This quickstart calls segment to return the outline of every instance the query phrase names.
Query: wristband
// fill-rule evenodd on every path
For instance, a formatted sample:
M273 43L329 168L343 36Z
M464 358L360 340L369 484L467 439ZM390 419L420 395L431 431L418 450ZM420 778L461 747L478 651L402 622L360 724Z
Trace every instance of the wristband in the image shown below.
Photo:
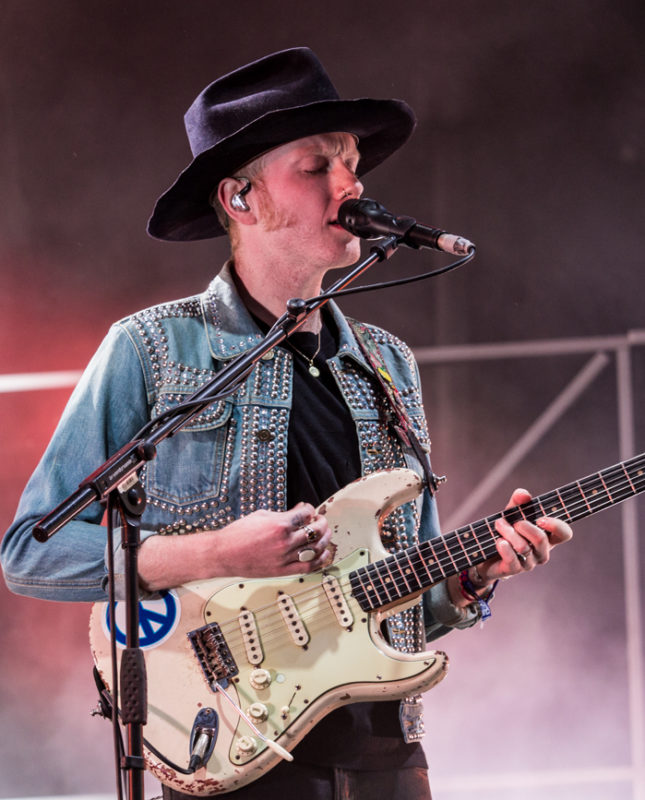
M479 595L476 588L470 579L468 574L468 570L463 570L459 575L459 584L462 595L467 599L478 604L480 610L482 623L492 616L491 608L489 604L493 597L498 581L494 582L484 598Z

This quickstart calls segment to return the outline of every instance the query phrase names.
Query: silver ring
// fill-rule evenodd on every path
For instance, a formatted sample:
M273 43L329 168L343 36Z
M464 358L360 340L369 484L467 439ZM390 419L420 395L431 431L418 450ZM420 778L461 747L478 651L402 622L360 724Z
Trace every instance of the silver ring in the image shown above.
M306 533L306 544L312 544L316 542L318 538L318 532L309 525L305 525L301 527Z
M302 563L306 563L311 561L315 558L316 554L314 550L310 548L302 548L298 553L298 561Z
M529 555L531 555L533 551L530 546L522 553L516 552L516 555L522 566L524 566L526 563Z

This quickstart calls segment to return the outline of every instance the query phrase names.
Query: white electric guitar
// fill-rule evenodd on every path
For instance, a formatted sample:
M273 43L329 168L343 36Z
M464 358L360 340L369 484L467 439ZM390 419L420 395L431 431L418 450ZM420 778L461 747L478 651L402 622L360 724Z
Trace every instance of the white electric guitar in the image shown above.
M512 523L523 518L532 521L546 515L574 522L645 490L645 454L641 455L440 537L389 555L380 542L379 529L383 520L394 508L417 497L423 488L417 474L406 469L377 472L346 486L320 507L330 525L336 550L333 566L313 574L266 579L220 579L191 583L165 594L161 600L140 602L141 638L148 676L147 723L144 729L146 766L159 780L177 790L198 796L232 791L262 776L290 751L321 718L337 707L357 701L399 698L427 690L444 677L448 658L440 650L406 655L393 649L380 634L382 619L411 605L426 588L496 554L494 520L503 515ZM111 681L107 602L94 605L89 628L94 660L108 689ZM117 641L123 642L119 615L121 604L116 604Z

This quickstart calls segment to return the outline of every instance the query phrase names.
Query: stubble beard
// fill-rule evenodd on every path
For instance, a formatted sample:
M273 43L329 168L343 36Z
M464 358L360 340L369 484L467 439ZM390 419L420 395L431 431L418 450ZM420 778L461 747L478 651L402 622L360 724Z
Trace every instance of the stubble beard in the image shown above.
M257 200L260 210L263 230L266 232L274 232L286 228L295 226L297 222L297 218L296 214L285 208L279 208L265 187L261 180L256 180Z
M257 190L257 200L260 211L262 228L264 232L273 233L295 227L298 223L298 212L288 208L280 208L260 179L256 179L254 186ZM348 250L344 257L339 258L338 263L324 264L324 270L344 268L356 262L360 256L360 245L356 243L348 245Z

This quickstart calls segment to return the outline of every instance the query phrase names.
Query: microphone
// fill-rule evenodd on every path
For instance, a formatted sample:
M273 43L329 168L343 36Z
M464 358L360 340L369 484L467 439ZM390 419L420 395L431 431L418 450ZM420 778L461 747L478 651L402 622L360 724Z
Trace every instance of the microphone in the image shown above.
M368 198L346 200L339 206L338 221L341 226L351 233L362 238L371 239L393 235L397 236L402 244L412 248L431 248L459 256L466 256L476 245L463 237L435 228L418 224L414 218L394 215L376 201Z

